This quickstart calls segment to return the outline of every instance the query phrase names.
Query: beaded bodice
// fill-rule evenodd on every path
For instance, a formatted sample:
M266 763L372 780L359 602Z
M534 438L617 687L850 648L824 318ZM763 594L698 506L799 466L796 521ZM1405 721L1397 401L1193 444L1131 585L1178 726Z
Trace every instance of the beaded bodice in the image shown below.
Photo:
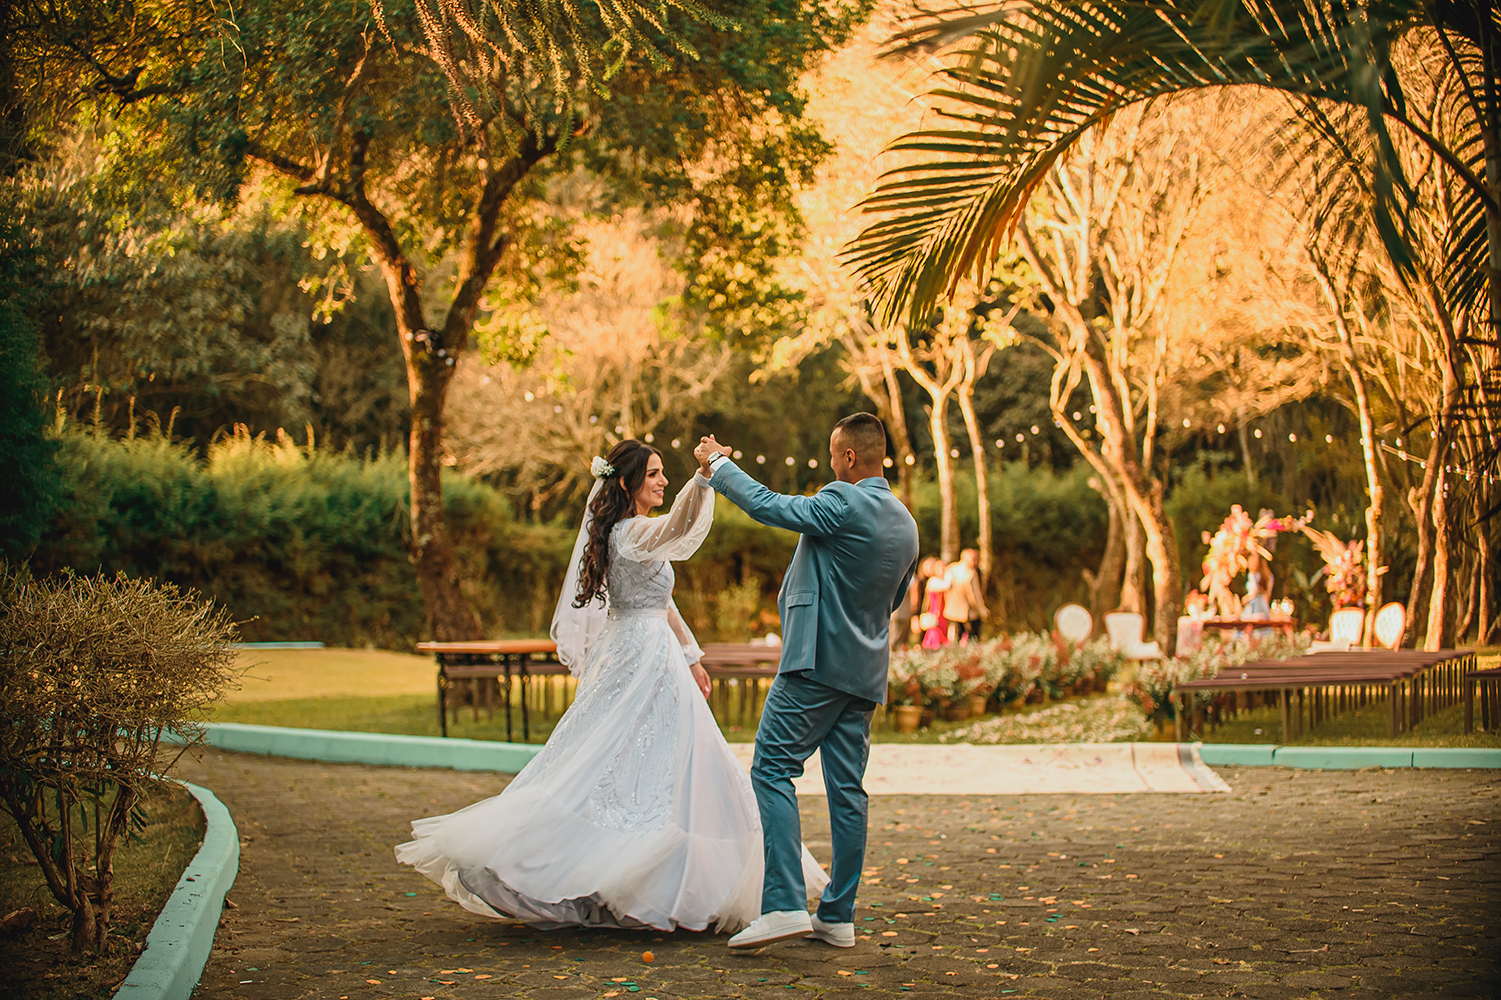
M666 609L671 601L676 577L669 561L660 558L638 563L620 555L620 540L630 520L615 525L611 532L611 561L607 579L608 606L614 610Z

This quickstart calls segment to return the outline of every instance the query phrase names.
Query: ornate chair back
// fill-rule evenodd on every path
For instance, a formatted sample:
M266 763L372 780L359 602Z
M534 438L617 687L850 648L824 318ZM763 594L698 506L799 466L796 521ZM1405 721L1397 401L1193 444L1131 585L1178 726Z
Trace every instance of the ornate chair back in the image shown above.
M1405 625L1405 607L1396 601L1385 605L1377 612L1374 623L1374 632L1377 643L1385 649L1392 650L1398 648L1403 636Z
M1093 622L1090 612L1081 605L1074 603L1069 603L1060 607L1055 614L1055 625L1060 636L1068 643L1078 645L1087 641L1092 634Z
M1363 610L1358 608L1344 608L1333 612L1330 621L1330 641L1334 643L1346 643L1356 647L1362 642L1365 616Z

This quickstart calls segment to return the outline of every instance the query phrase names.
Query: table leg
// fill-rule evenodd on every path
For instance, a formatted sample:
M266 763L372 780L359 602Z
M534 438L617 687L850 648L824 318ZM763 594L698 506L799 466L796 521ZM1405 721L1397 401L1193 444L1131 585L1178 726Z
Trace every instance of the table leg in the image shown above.
M509 656L503 656L502 663L504 672L503 689L503 704L506 721L507 742L513 742L513 727L511 706L512 695L511 661Z
M1184 707L1182 694L1175 692L1171 695L1174 707L1175 725L1175 737L1177 742L1185 742L1186 736L1186 721L1184 717Z
M1281 713L1282 743L1286 743L1291 740L1290 709L1290 692L1285 689L1278 692L1278 696Z
M440 733L442 737L447 738L446 694L447 680L440 654L440 660L438 678L438 711L440 726Z

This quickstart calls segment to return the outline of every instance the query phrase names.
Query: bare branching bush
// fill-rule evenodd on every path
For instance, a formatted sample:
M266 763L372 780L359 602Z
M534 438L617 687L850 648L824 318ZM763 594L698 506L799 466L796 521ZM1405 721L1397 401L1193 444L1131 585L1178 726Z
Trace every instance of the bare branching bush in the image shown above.
M120 836L135 821L142 792L174 763L185 747L201 741L204 730L194 722L235 676L236 629L223 610L172 585L136 579L68 575L52 580L36 580L21 572L0 568L0 702L6 707L0 722L0 803L11 814L36 859L51 894L72 913L72 944L75 951L102 951L111 921L114 849ZM181 742L164 744L164 736L176 732Z

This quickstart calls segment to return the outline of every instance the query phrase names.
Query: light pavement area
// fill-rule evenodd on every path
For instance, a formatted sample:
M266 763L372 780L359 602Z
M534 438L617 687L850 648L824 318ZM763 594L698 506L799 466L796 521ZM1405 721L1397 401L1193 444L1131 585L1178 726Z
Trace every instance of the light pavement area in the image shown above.
M1106 743L1092 744L1005 745L1001 746L872 744L864 784L869 795L976 795L1166 793L1230 792L1230 785L1201 761L1192 745L1173 743ZM825 795L819 756L816 752L794 784L801 795ZM748 769L754 753L753 744L733 744L734 750Z

